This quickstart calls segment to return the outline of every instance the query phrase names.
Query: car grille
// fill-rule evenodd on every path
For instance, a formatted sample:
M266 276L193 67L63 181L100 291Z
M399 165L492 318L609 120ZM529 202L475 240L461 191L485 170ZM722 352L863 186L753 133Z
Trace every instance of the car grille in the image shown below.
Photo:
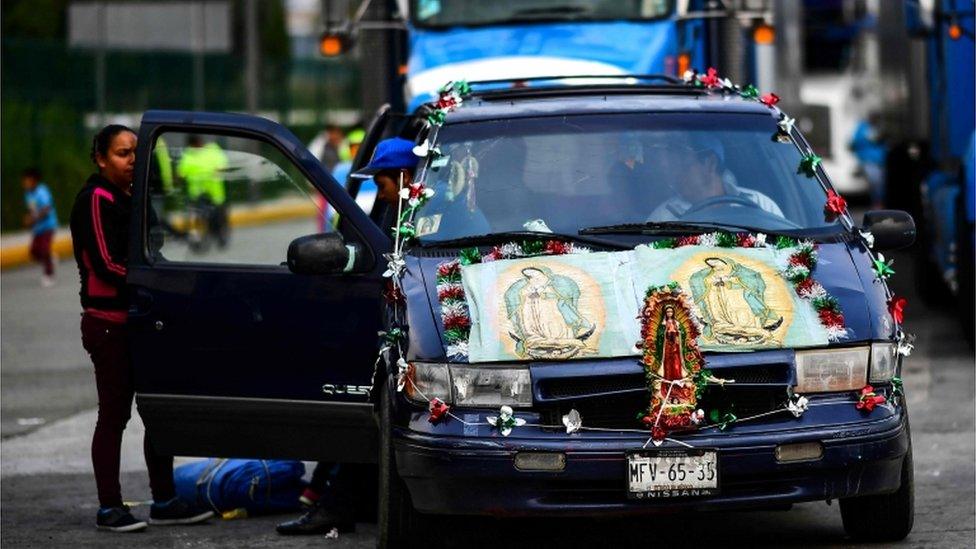
M574 408L579 412L585 426L612 429L625 429L644 428L639 416L650 404L643 374L544 379L539 381L540 401L536 405L546 425L562 425L562 416ZM740 419L781 408L787 400L789 387L789 371L786 365L764 365L747 367L724 368L713 373L718 377L735 380L735 384L709 385L698 404L706 413L714 409L733 412Z

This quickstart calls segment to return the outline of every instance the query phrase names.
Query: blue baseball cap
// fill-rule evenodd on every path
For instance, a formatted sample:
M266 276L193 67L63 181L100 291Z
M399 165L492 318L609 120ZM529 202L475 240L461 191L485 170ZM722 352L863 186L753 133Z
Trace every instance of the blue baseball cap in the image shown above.
M383 140L378 144L368 165L352 174L352 177L367 179L382 170L401 169L414 169L420 158L413 152L414 144L411 140L396 137Z

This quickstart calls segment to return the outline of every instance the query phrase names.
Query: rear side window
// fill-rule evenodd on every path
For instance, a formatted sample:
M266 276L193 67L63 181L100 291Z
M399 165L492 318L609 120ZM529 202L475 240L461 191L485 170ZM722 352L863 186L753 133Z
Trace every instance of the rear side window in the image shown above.
M153 261L274 266L285 262L290 241L301 236L333 230L334 211L323 196L285 155L274 146L259 140L230 136L168 132L156 139L150 161L149 206L149 254Z

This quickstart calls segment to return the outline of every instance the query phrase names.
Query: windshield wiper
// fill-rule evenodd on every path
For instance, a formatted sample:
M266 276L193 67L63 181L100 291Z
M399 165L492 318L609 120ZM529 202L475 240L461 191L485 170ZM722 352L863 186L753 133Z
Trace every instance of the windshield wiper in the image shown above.
M506 243L514 239L527 239L560 240L616 249L629 249L633 246L618 242L596 238L540 231L524 231L513 231L490 233L445 240L427 241L421 240L420 245L424 247L461 247L488 244Z
M788 231L780 231L735 224L707 222L687 222L672 221L668 222L658 222L628 223L584 228L579 231L579 235L616 234L685 234L702 230L711 231L719 230L731 232L759 232L774 235L788 235Z

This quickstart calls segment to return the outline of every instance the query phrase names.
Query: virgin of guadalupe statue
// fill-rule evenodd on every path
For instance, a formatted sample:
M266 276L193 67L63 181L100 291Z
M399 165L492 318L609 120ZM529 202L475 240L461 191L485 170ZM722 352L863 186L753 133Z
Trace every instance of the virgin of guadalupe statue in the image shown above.
M773 333L783 322L783 317L770 308L765 300L766 283L758 272L728 258L710 257L704 260L706 266L693 274L689 280L693 298L704 318L703 336L723 344L758 344L770 342Z
M580 288L570 277L555 274L548 267L532 266L520 270L523 277L509 286L504 295L509 326L509 334L516 343L516 353L523 357L554 359L572 358L586 349L586 341L595 331L596 325L585 317L579 309Z
M686 375L684 366L683 351L684 330L677 321L675 317L675 308L671 305L667 305L664 311L664 318L658 329L659 348L661 355L660 362L663 366L663 378L670 381L683 379Z

